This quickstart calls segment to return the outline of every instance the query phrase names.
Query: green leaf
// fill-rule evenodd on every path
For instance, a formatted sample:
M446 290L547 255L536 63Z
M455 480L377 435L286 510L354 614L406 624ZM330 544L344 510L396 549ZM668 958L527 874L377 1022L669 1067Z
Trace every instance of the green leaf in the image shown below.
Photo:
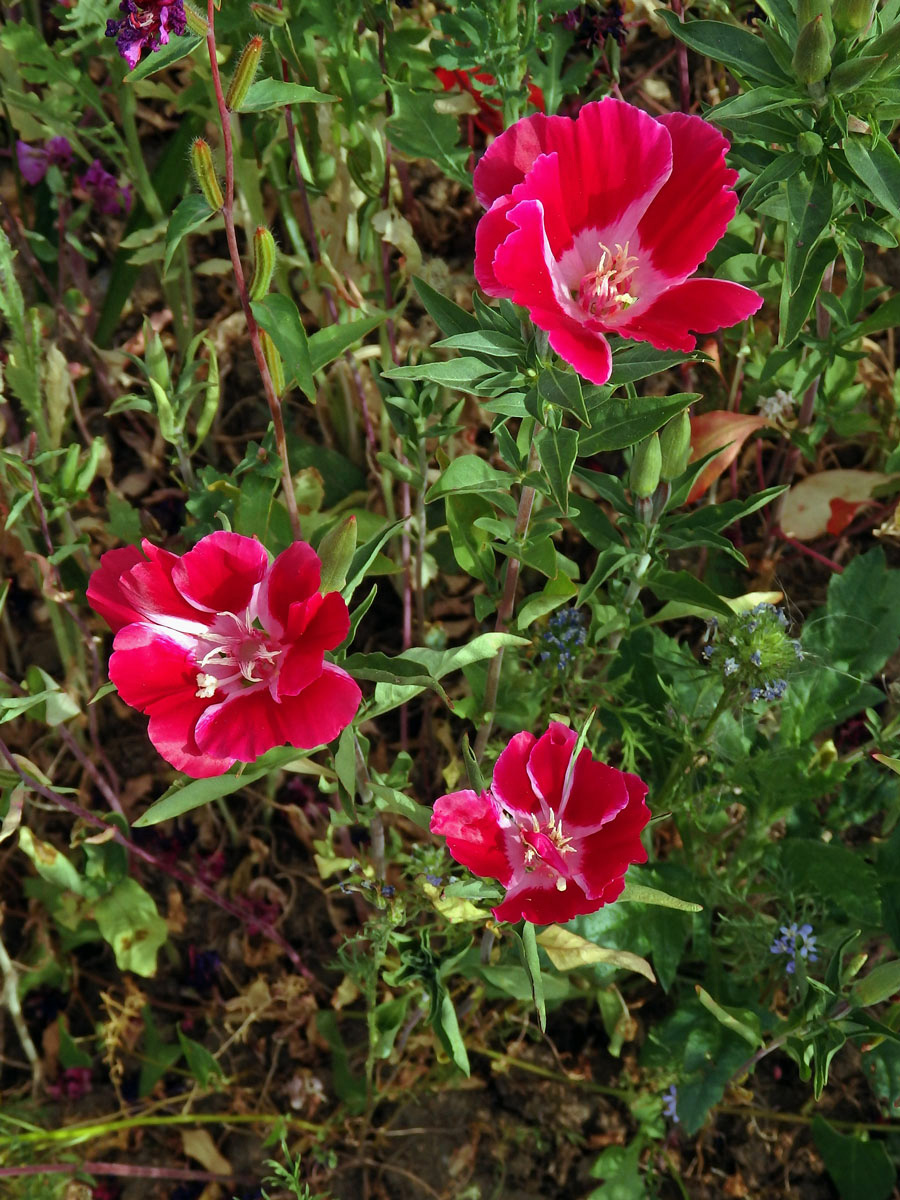
M179 61L196 50L205 39L199 35L188 34L169 38L169 42L161 48L148 55L132 70L125 75L125 84L133 84Z
M478 330L452 335L434 344L436 348L466 351L472 354L486 356L519 358L525 350L522 340L497 330L479 328Z
M160 917L153 899L133 878L122 879L102 900L93 905L93 914L103 938L111 945L119 968L146 977L152 977L156 971L157 952L168 938L167 923Z
M185 785L171 789L133 822L134 827L148 827L173 818L225 796L233 793L254 782L284 763L305 756L308 752L290 748L279 748L278 753L270 752L265 757L265 766L247 768L241 775L227 774L209 778L196 779Z
M858 178L866 185L878 204L895 217L900 218L900 160L889 141L880 135L873 145L868 144L866 138L858 135L848 135L843 141L843 149L849 165Z
M256 320L272 339L283 360L288 381L295 381L307 398L314 402L316 394L310 351L307 335L296 304L291 298L273 292L259 301L251 302L251 309Z
M201 1087L207 1087L211 1078L224 1077L224 1073L219 1063L203 1045L186 1036L178 1025L176 1030L181 1048L190 1070Z
M239 112L259 112L298 103L334 103L337 97L327 95L312 87L272 78L257 80L251 85Z
M458 145L459 135L459 120L454 114L438 113L435 107L437 93L416 91L408 84L387 79L393 100L394 113L385 124L385 132L393 148L403 156L413 159L426 158L436 163L446 175L464 185L471 186L471 176L466 167L468 150Z
M39 875L50 883L59 888L79 895L83 893L84 881L70 860L51 844L36 838L27 826L21 826L19 832L19 847L31 860Z
M672 11L660 10L658 14L673 35L695 51L725 64L734 70L740 78L751 78L761 83L781 86L788 81L768 48L761 39L748 31L725 21L697 20L684 23Z
M468 1077L470 1073L470 1065L452 999L446 989L441 986L435 990L437 1003L432 1002L431 1023L445 1050L459 1070Z
M563 427L558 428L544 427L537 436L535 443L540 462L552 496L560 509L565 514L568 510L569 482L578 452L579 431Z
M491 466L482 458L474 454L465 454L453 459L443 471L439 479L434 483L425 496L425 502L429 503L448 494L478 493L482 495L494 492L509 492L512 479L508 473L502 472Z
M459 567L469 575L493 587L496 583L496 570L491 535L475 523L482 517L492 517L495 509L485 497L472 493L451 493L445 496L445 512L453 553Z
M319 371L342 355L347 349L380 325L385 319L386 313L379 311L358 320L326 326L308 338L308 350L311 369L313 373Z
M759 1018L749 1010L738 1010L722 1007L699 983L695 988L700 1003L726 1028L735 1033L746 1041L755 1049L765 1044L759 1028Z
M520 939L520 946L523 960L531 982L534 1003L541 1031L546 1032L546 1007L542 984L541 971L535 928L531 922L525 921L523 927Z
M900 293L897 293L878 307L861 325L860 332L865 335L881 332L887 329L900 325Z
M828 238L817 244L813 252L805 262L802 278L792 280L791 289L783 285L780 317L781 323L779 332L781 343L785 347L792 344L801 331L811 311L819 293L824 272L837 256L838 248L834 239Z
M701 607L723 616L732 616L732 610L724 600L706 584L685 570L674 572L657 568L648 578L647 585L659 599L684 602Z
M415 277L413 281L418 296L429 315L442 332L449 336L473 332L479 329L477 318L439 293L422 279Z
M177 249L183 238L204 224L214 213L203 196L191 192L180 202L169 221L166 233L166 250L163 266L163 274L167 272Z
M688 912L698 912L702 911L703 906L694 902L686 901L660 890L626 879L624 889L618 898L619 903L630 901L643 903Z
M444 386L464 390L493 372L493 368L479 359L468 357L395 367L382 372L386 378L421 380L440 384Z
M700 397L698 393L672 395L668 397L644 396L631 399L616 396L592 412L592 429L580 435L579 450L582 457L631 446L655 432Z
M626 383L637 381L688 361L697 361L698 357L697 353L685 353L678 351L658 350L647 343L621 340L614 344L612 370L608 386L619 387Z
M579 376L572 372L562 372L551 367L542 371L539 377L537 388L540 399L570 413L583 425L589 425L590 421Z
M819 1114L814 1114L811 1126L814 1140L829 1173L838 1189L842 1200L888 1200L893 1191L896 1177L895 1169L880 1141L864 1141L858 1135L843 1135L834 1130Z

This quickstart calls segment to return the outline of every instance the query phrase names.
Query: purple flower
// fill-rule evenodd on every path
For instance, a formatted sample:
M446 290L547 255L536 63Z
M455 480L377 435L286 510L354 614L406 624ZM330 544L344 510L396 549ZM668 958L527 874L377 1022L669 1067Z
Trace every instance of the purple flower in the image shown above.
M99 212L108 215L124 215L130 211L132 203L132 190L130 185L121 186L115 177L104 169L99 160L95 159L84 175L77 177L78 184L88 195Z
M663 1115L670 1119L675 1123L679 1123L680 1119L677 1113L677 1087L673 1083L663 1094Z
M55 136L48 141L44 147L34 146L18 140L16 146L16 150L19 168L23 177L29 185L35 186L43 180L50 165L56 165L66 169L72 164L72 147L64 136Z
M121 0L119 11L125 14L120 20L109 19L107 23L106 37L116 37L119 53L126 61L130 69L134 69L140 59L145 47L152 53L168 43L170 34L182 35L186 32L187 26L183 0Z
M47 1093L53 1098L58 1100L63 1099L79 1100L92 1090L91 1067L71 1067L63 1070L56 1082L47 1084Z
M803 959L810 962L816 962L818 957L816 951L816 937L813 933L812 924L806 923L798 927L795 921L788 926L780 926L780 932L781 936L775 939L770 947L770 952L774 954L787 954L790 958L785 968L786 974L793 975L796 971L797 954Z

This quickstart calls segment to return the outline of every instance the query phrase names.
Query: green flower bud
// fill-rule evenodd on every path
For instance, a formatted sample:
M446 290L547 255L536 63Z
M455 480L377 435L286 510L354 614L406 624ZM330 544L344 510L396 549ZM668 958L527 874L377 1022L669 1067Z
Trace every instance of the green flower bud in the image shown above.
M259 329L259 336L262 350L272 381L276 395L281 396L285 389L285 378L283 364L280 354L271 338L265 330Z
M834 45L834 35L832 17L832 5L831 0L798 0L797 7L797 24L798 30L802 30L806 25L820 17L829 38L829 47Z
M830 39L821 14L801 28L792 62L792 66L796 77L800 82L809 85L819 82L825 78L831 68Z
M247 44L242 53L230 83L225 99L226 107L231 111L239 111L246 98L259 66L265 41L258 35L254 35Z
M691 426L689 413L686 408L683 412L668 422L660 433L661 459L661 468L660 475L662 480L668 482L680 476L686 468L691 450Z
M820 135L813 131L808 130L800 133L797 138L796 143L796 148L799 153L805 157L818 157L824 148L824 142Z
M185 17L188 29L191 33L206 37L208 31L208 24L205 16L192 5L189 0L185 0L184 5Z
M143 329L145 347L144 360L148 376L166 390L170 389L171 379L167 356L160 337L149 321L145 317Z
M324 594L333 591L338 591L345 585L347 573L355 553L357 542L357 524L356 517L351 515L328 531L321 540L317 549L322 564L320 590Z
M250 6L251 11L257 18L270 25L281 26L287 23L288 15L286 11L266 3L257 2L253 2Z
M60 494L65 495L72 490L78 468L79 452L79 446L73 443L68 446L65 458L58 475L58 485Z
M655 491L659 483L662 465L662 453L659 435L655 432L635 447L629 474L629 486L634 496L639 499L648 499Z
M266 227L258 226L254 234L253 239L254 265L252 277L249 286L249 296L252 301L261 300L268 292L274 270L276 257L276 245L272 234Z
M873 17L874 11L874 0L834 0L832 15L834 26L838 33L850 37L858 35L867 29Z
M191 151L191 162L194 173L201 190L208 204L213 211L221 209L224 203L224 198L215 169L209 144L203 138L196 138L192 144Z

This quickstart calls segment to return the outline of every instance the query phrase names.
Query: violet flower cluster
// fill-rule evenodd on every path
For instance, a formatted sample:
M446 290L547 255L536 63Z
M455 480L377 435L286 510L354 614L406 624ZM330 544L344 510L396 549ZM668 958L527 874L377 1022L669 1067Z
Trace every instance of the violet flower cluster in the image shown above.
M571 666L587 639L587 634L583 614L575 608L568 607L559 610L550 617L547 629L540 638L538 658L540 662L549 662L560 670L565 670Z
M115 37L118 50L131 70L136 67L145 49L152 53L159 50L169 42L170 34L183 35L188 30L183 0L121 0L119 11L124 14L119 20L111 19L107 22L106 37Z
M789 622L782 608L763 602L750 609L719 622L715 617L709 623L706 643L702 652L703 659L720 670L726 685L743 691L751 701L781 699L787 689L790 672L804 656L800 642L787 634Z
M133 199L131 184L121 185L115 176L105 169L99 159L94 159L86 171L74 177L75 182L84 193L98 212L105 215L127 215L131 210ZM16 146L16 153L19 169L26 183L35 187L42 182L51 166L55 166L64 171L69 171L73 164L73 151L68 139L63 136L55 136L47 141L43 146L30 144L18 139Z
M795 975L798 956L808 962L816 962L818 958L816 951L816 937L811 924L805 923L798 927L795 921L789 925L780 927L780 936L773 941L770 947L771 954L786 954L789 958L785 968L787 975Z

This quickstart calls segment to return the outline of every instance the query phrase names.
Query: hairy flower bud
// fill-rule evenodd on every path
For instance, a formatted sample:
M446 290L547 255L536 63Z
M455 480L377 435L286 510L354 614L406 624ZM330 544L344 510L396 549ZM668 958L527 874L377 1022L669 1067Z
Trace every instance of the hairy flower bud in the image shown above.
M233 75L225 99L226 107L231 111L239 111L246 98L260 63L264 44L263 38L255 34L249 41L243 51Z
M217 211L223 207L224 199L215 169L209 144L203 138L196 138L192 144L191 151L191 162L194 173L201 190L210 208Z
M205 16L188 1L190 0L185 0L184 9L187 28L189 32L206 37L208 30L208 24Z
M351 515L328 531L321 540L316 550L322 562L320 589L323 593L342 590L357 544L357 524L356 517Z
M782 609L762 601L749 610L742 611L720 621L711 622L709 640L703 649L703 660L721 671L726 686L748 695L751 701L781 699L788 685L788 678L804 656L800 642L791 638L788 632L789 622Z
M259 334L261 347L272 381L276 395L281 396L285 389L285 377L282 359L280 354L271 338L265 330L260 329Z
M874 0L834 0L832 15L834 26L838 33L847 36L854 36L866 31L873 17L874 9Z
M800 82L809 85L820 82L828 74L831 65L830 40L823 16L821 14L801 28L792 62L792 66L796 77Z
M634 496L639 499L647 499L654 493L659 483L662 465L662 454L659 435L655 432L635 447L629 474L629 485Z
M252 14L267 24L278 26L286 24L288 17L287 12L272 5L254 1L250 6Z
M266 227L258 226L253 236L253 245L254 261L253 272L249 287L249 296L252 301L261 300L268 292L274 270L276 258L276 245L272 234Z
M660 475L663 481L669 482L681 475L686 469L691 450L691 426L689 412L686 408L682 413L669 421L660 433L661 463Z

